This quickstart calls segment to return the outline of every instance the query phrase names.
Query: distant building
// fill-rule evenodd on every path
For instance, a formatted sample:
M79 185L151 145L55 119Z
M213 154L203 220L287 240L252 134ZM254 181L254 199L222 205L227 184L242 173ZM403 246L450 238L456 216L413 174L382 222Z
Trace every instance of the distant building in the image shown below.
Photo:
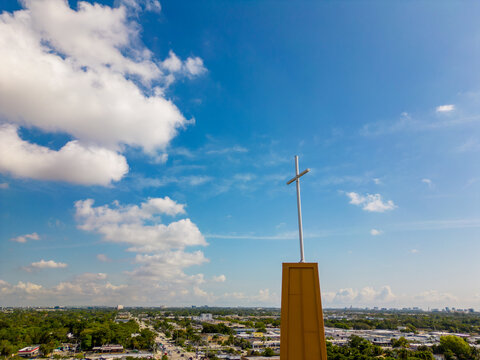
M199 316L194 316L193 315L192 320L202 322L209 322L213 321L213 315L210 313L203 313Z
M122 305L117 305L117 308L115 309L119 310L123 310L124 308L124 306Z
M120 323L125 323L131 320L131 316L129 312L119 312L116 317L115 322Z
M19 350L18 352L18 356L25 357L34 357L38 355L39 351L39 345L31 345L33 346L28 346Z
M117 352L123 352L123 350L124 350L122 345L113 344L109 344L107 345L103 345L100 347L93 347L92 351L93 350L95 352L110 353Z

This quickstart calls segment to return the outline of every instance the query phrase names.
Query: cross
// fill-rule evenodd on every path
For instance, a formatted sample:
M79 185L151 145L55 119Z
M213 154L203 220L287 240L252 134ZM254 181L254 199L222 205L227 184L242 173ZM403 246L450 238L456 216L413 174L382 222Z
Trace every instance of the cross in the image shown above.
M305 262L304 254L303 237L302 217L301 212L300 186L300 177L304 175L311 170L308 168L299 174L298 156L296 154L295 159L295 164L296 176L287 182L287 186L293 182L296 181L297 198L298 218L299 231L300 249L300 253L301 257L300 262L303 263Z

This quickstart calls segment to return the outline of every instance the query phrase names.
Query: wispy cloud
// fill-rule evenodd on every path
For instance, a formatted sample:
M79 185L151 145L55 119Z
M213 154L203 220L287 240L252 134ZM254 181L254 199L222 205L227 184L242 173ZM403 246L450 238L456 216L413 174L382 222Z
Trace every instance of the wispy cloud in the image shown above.
M424 177L421 181L423 182L421 183L424 183L428 185L428 187L433 187L433 183L431 179L425 178Z
M480 143L477 139L470 138L456 148L456 151L460 153L473 152L479 152L480 150Z
M199 186L208 183L214 179L210 176L204 175L188 175L184 176L164 176L160 178L154 178L138 176L132 177L133 185L138 188L151 188L169 186L167 185L176 184L180 186Z
M436 112L439 113L447 113L452 111L455 110L455 105L451 104L447 105L443 105L439 106L436 107Z
M382 231L377 229L371 229L370 232L371 235L373 236L377 236L383 233L382 232Z
M96 257L99 261L104 262L110 262L111 260L107 255L103 254L98 254Z
M40 236L35 232L34 233L22 235L14 238L11 238L10 241L15 242L21 243L25 243L30 240L40 240Z
M298 236L298 232L287 232L285 233L276 234L268 235L246 234L206 234L205 237L212 239L222 239L245 240L289 240L294 239Z
M260 234L252 232L253 233L237 233L215 234L206 234L205 237L210 239L253 240L287 240L298 239L298 230L293 230L289 231L280 232L275 234ZM336 229L334 230L320 230L304 231L304 238L309 239L323 238L331 236L337 236L350 235L354 232L350 231L345 231L345 229Z
M480 219L470 218L472 219L451 219L429 220L395 224L392 228L397 228L403 230L434 230L451 229L474 228L480 228Z
M5 182L4 183L0 183L0 189L7 189L9 188L9 184Z
M452 127L465 125L480 122L480 116L476 114L468 116L460 116L456 117L452 116L439 118L437 116L433 118L426 115L422 118L417 118L408 113L403 112L397 120L372 122L363 125L359 132L363 136L375 136L388 135L403 132L415 132L437 130Z
M229 153L247 153L248 151L248 149L244 147L240 146L237 145L237 146L221 148L219 149L215 149L207 150L205 153L209 155L223 155Z
M223 275L213 276L212 281L215 282L225 282L226 280L226 276L222 274Z

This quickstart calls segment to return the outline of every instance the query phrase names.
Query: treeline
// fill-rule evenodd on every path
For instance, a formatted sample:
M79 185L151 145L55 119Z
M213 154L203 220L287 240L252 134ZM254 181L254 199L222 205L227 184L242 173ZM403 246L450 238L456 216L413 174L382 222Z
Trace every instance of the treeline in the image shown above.
M409 349L407 341L399 341L395 343L392 349L383 349L379 346L373 344L367 340L356 336L352 336L349 341L347 346L336 346L327 341L327 355L329 360L372 360L380 358L384 360L434 360L434 354L443 354L446 360L480 360L480 352L476 348L471 346L463 339L452 335L441 337L440 341L440 345L430 348L426 346L421 346L415 350Z
M72 310L51 312L28 310L15 310L11 313L0 313L0 355L8 356L16 352L23 347L35 344L39 345L42 353L47 354L64 343L70 343L77 344L82 351L87 351L96 346L112 343L123 345L125 348L146 349L153 347L155 339L154 333L147 329L140 330L138 325L134 320L124 323L114 323L116 312L105 310Z
M148 314L152 315L162 313L166 316L172 315L183 316L197 316L203 313L210 313L214 315L221 316L237 315L242 316L254 316L258 317L263 316L280 316L280 309L272 308L264 308L260 309L254 308L228 308L202 307L196 308L170 308L162 309L161 311L157 310L137 310L137 311ZM129 311L133 314L135 312Z
M480 333L480 317L476 314L439 314L427 313L413 314L390 313L386 314L379 314L377 319L369 315L350 314L348 319L325 319L325 326L347 329L365 330L380 329L395 330L403 326L405 332L415 332L419 329L425 330L470 333Z
M233 329L229 327L222 323L216 324L206 323L202 323L202 333L213 333L229 335L235 334L234 333Z

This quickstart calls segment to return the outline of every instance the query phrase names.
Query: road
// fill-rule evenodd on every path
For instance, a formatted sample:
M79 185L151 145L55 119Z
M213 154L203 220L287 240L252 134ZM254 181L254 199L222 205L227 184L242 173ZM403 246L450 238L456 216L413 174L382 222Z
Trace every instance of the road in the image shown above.
M146 325L144 321L137 318L135 318L136 322L140 325L140 329L147 328L153 332L157 334L156 341L157 344L161 344L165 347L165 351L163 353L160 349L155 355L155 358L161 359L162 355L166 352L169 360L187 360L191 358L196 360L200 358L196 356L196 354L191 352L187 352L181 347L174 345L171 340L167 339L165 335L161 332L157 332L152 326Z

